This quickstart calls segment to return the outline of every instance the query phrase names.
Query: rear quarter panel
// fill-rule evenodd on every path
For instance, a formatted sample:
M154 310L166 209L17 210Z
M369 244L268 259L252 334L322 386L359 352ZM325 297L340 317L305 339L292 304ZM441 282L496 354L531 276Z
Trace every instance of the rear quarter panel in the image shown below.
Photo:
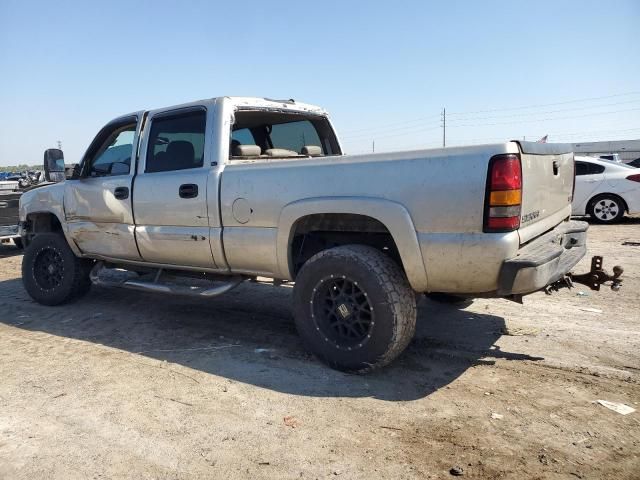
M485 190L488 161L491 156L501 153L518 153L517 145L512 143L494 145L354 156L329 157L314 159L295 159L243 161L227 165L222 175L221 200L224 246L231 269L249 270L252 260L246 252L260 252L260 269L261 273L278 272L276 246L265 246L264 242L277 242L280 214L286 206L300 200L344 197L385 200L404 206L420 239L428 244L432 235L439 245L433 252L433 256L442 255L442 234L451 235L450 239L462 240L460 235L471 234L467 239L477 238L479 245L486 242L488 238L481 239ZM462 253L477 256L479 250L467 248ZM417 255L431 257L432 251L424 249ZM428 258L423 258L429 272L429 284L432 276ZM274 252L270 261L265 252ZM438 282L438 273L434 272L434 281ZM375 206L370 215L375 217ZM403 240L394 238L397 244ZM461 251L457 247L454 255Z

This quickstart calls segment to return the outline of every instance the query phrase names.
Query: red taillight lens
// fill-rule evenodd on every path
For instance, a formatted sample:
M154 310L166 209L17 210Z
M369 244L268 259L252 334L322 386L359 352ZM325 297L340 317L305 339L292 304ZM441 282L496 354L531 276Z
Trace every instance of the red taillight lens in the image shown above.
M509 232L519 229L520 221L522 190L522 174L520 157L516 154L505 154L492 157L489 163L485 208L484 232Z
M506 155L493 156L490 180L490 190L495 191L520 189L522 185L521 180L521 166L519 157L517 155L510 154Z
M633 175L627 176L626 179L629 180L636 182L640 182L640 174L635 174Z
M515 216L511 217L490 217L488 220L487 227L493 231L510 231L515 230L519 228L520 220L519 216Z

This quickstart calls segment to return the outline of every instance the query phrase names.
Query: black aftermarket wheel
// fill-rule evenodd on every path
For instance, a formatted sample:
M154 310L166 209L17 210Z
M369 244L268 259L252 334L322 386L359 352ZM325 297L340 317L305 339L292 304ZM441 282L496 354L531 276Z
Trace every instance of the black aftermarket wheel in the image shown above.
M368 299L368 294L361 289L357 282L350 279L345 275L337 276L331 275L322 279L313 290L311 304L311 314L315 327L324 337L326 342L331 342L337 349L348 350L362 347L371 336L371 332L375 324L374 316L375 312Z
M411 340L415 332L416 310L415 295L402 271L397 264L383 253L371 247L359 245L350 245L338 247L318 253L304 265L296 279L294 290L294 305L297 328L304 343L315 355L330 366L341 370L361 373L388 364L402 352Z
M44 246L37 252L32 265L32 274L36 284L41 290L48 291L53 290L62 286L65 272L64 261L61 253L56 249L50 246Z
M91 283L89 277L91 262L76 257L69 247L64 237L58 234L40 234L35 237L24 254L22 266L22 275L24 287L31 297L38 302L47 305L56 305L70 301L84 294L89 290Z

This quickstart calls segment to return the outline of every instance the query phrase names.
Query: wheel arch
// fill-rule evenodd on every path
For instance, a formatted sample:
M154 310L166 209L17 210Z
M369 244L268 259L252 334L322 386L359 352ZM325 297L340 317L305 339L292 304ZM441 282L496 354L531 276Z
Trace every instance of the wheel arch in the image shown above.
M291 279L295 278L296 272L292 247L297 228L305 219L315 215L342 215L361 216L369 219L384 227L389 234L398 253L401 265L405 272L411 286L417 291L427 291L427 275L417 235L411 217L405 207L398 203L387 200L373 198L351 197L321 197L317 198L309 198L290 203L283 208L279 217L276 250L277 264L280 276Z
M36 211L27 213L23 227L25 229L25 233L29 234L48 233L62 232L62 223L57 215L50 211Z
M81 253L74 242L70 239L67 233L66 225L56 212L49 210L38 210L25 212L24 220L21 224L21 236L24 241L24 246L27 247L34 236L43 233L59 233L65 237L69 246L76 256L81 256Z

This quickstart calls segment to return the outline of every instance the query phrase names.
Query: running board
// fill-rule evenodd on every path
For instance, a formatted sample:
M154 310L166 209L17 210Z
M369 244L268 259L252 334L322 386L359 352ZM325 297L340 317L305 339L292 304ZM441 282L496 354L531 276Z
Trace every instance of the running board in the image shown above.
M243 282L247 278L240 276L231 276L228 281L220 285L213 287L202 287L164 283L160 281L162 269L158 269L153 281L133 279L118 281L105 280L100 278L99 275L102 270L109 270L104 267L103 262L98 262L93 268L90 273L90 278L93 284L98 286L126 288L141 291L160 293L175 295L183 295L203 297L208 298L218 296L228 292Z

